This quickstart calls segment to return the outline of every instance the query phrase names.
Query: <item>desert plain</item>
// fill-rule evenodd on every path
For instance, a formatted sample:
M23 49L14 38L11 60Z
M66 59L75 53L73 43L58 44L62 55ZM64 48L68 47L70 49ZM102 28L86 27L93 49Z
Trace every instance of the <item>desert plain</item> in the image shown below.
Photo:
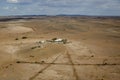
M115 17L88 17L82 16L84 17L78 16L41 16L43 17L38 17L27 19L18 19L12 20L0 21L0 80L120 80L120 18ZM67 41L64 45L62 42L47 42L52 39L54 38L63 39L67 39Z

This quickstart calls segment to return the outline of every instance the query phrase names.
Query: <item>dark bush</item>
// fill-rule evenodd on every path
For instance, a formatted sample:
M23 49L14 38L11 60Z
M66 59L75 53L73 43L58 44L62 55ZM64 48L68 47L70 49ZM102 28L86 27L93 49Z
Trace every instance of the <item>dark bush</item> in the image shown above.
M52 39L53 41L57 39L58 38L54 38Z
M14 39L17 40L18 40L18 38Z
M23 38L22 36L22 39L26 39L28 38L24 36Z

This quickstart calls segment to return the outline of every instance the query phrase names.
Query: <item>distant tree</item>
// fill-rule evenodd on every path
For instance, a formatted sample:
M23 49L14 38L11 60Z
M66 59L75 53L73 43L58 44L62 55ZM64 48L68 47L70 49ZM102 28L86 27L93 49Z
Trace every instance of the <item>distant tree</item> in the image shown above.
M57 39L58 38L54 38L52 39L53 41Z
M22 39L27 39L27 37L23 36Z
M14 39L17 40L18 40L18 38Z

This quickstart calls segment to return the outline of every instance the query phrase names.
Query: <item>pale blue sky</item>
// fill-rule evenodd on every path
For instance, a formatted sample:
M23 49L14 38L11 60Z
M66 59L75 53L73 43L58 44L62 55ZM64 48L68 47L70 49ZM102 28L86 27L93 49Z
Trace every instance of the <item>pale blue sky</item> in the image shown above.
M9 15L57 15L61 14L76 15L74 14L81 15L99 15L116 16L120 16L120 0L0 0L0 16Z

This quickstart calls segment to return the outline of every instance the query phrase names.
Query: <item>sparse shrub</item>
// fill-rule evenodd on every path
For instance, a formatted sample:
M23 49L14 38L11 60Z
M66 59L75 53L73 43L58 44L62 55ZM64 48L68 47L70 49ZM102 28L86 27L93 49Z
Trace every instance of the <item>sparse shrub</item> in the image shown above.
M41 63L45 63L45 61L41 61Z
M94 57L94 55L90 56L93 57Z
M20 63L20 61L16 61L16 63Z
M42 46L37 46L39 48Z
M17 40L18 40L18 38L14 39Z
M28 56L31 57L35 57L32 55Z
M33 47L30 49L34 49L38 47Z
M57 39L58 38L54 38L52 39L53 41Z
M27 39L27 37L23 36L22 39Z

